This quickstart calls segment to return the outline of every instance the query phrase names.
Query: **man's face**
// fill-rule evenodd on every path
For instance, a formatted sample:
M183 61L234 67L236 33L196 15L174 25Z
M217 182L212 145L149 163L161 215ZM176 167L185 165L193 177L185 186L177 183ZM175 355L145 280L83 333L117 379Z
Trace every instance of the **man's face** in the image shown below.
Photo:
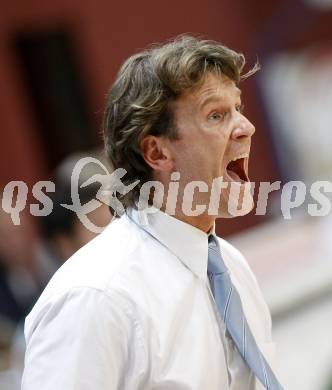
M197 89L185 91L176 101L173 106L175 123L179 133L179 139L171 142L170 146L176 171L180 172L183 185L194 180L204 181L210 190L214 178L223 177L223 181L229 183L227 188L221 190L220 206L218 210L218 217L229 217L233 215L229 211L228 204L232 203L235 208L240 207L244 201L245 183L249 182L248 173L248 164L251 141L255 128L241 112L241 104L240 91L234 82L225 76L219 76L209 73L205 78L204 83ZM210 191L206 193L201 193L195 198L198 204L209 205ZM246 198L246 212L250 211L254 205L250 194Z

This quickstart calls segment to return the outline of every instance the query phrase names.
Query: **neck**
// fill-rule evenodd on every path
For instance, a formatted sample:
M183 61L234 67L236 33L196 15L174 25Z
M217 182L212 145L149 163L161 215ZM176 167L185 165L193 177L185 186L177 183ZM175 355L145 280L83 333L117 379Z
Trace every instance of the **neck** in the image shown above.
M216 217L208 214L206 209L202 214L195 216L186 215L183 211L183 198L184 184L182 183L176 193L176 197L182 195L182 202L175 202L175 209L170 213L166 206L167 204L167 197L169 193L169 181L162 180L161 178L155 178L162 182L165 189L168 189L164 195L162 206L160 210L167 214L171 215L175 218L193 226L198 229L206 233L209 233L213 227ZM197 194L193 198L191 204L190 210L195 210L195 208L201 204L208 204L207 199L207 193L202 197L201 193L199 197ZM150 202L154 197L155 193L150 194Z
M199 216L188 216L181 212L174 212L176 213L172 216L177 219L182 221L193 226L194 227L208 234L212 229L216 218L215 217L203 214ZM168 212L162 206L161 211L162 211L166 213Z

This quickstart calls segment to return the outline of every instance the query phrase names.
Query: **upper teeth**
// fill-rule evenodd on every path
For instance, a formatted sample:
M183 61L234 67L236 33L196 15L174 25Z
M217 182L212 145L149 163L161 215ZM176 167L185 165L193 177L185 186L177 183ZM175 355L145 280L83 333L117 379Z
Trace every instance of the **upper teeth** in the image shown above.
M229 161L235 161L242 158L247 158L248 157L248 153L244 153L236 157Z

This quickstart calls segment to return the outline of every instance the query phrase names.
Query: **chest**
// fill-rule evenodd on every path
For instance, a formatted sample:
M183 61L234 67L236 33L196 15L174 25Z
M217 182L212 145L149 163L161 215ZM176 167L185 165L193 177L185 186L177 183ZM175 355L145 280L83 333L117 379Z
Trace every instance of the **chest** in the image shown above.
M176 389L197 390L205 389L214 390L227 390L254 389L254 380L230 339L226 334L226 329L218 317L211 294L207 286L195 284L186 290L174 304L171 310L159 310L158 315L151 317L150 340L148 344L149 367L151 382L150 388L156 390Z

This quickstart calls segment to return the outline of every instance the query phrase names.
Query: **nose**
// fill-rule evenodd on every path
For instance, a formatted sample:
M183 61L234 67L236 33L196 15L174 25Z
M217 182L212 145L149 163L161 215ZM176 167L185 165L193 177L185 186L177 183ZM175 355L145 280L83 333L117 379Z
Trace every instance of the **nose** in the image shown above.
M244 140L248 138L252 137L255 132L255 128L254 126L244 115L240 114L235 123L233 130L231 134L231 138L238 141L243 139Z

